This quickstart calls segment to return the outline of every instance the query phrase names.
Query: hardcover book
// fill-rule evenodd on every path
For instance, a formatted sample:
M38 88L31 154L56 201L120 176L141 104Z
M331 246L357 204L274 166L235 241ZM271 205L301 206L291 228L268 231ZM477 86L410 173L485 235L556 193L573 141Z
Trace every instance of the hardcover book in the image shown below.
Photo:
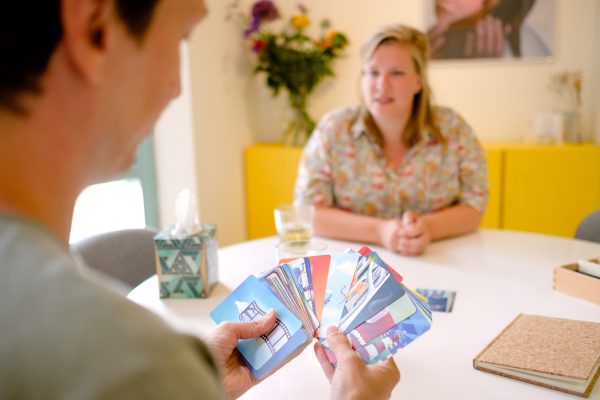
M473 363L474 368L525 382L584 397L588 397L600 373L600 323L573 320L532 315L519 314L505 329L474 358Z

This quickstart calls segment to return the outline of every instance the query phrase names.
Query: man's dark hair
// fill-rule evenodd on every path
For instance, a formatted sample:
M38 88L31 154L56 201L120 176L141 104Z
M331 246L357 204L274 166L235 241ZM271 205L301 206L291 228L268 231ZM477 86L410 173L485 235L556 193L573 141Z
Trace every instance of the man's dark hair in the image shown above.
M63 34L61 19L61 0L41 0L37 1L9 0L2 7L0 14L0 107L19 113L26 112L16 101L17 94L24 92L38 93L42 91L39 82L39 78L46 69L51 55ZM115 0L115 5L118 13L129 32L136 38L142 39L150 24L156 5L161 0Z

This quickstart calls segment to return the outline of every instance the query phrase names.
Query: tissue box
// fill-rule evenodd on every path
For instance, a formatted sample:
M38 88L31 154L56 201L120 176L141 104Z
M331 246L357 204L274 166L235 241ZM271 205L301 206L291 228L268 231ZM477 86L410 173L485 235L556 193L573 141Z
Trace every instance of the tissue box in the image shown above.
M209 296L212 289L218 278L218 259L217 254L218 244L215 236L216 226L211 224L203 224L200 232L184 237L175 237L168 231L159 232L154 238L155 245L157 274L159 278L160 298L205 298Z

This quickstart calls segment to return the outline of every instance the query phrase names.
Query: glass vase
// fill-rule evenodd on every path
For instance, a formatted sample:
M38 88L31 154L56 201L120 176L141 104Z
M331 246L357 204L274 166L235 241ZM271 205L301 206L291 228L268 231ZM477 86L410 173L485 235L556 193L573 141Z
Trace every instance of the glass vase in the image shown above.
M284 133L284 143L291 146L303 146L310 136L315 127L315 123L306 110L307 96L305 93L290 92L288 94L289 101L292 112L292 118L287 127Z
M581 143L582 139L580 125L580 116L579 112L575 111L565 111L562 113L563 121L563 138L564 142L569 143Z

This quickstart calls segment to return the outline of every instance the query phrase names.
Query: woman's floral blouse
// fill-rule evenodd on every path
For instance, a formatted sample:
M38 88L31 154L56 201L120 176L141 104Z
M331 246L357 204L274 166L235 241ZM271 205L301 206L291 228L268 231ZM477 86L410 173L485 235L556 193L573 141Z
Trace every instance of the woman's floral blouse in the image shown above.
M358 117L358 108L346 108L334 111L324 117L306 145L299 169L295 189L295 202L320 206L331 206L355 213L384 218L398 218L406 209L422 214L459 204L469 205L482 213L485 209L488 193L488 186L485 153L472 130L458 114L447 108L435 107L435 115L442 134L448 139L445 145L436 140L429 131L424 132L423 140L407 151L400 165L396 168L389 166L381 148L366 131L363 123Z

